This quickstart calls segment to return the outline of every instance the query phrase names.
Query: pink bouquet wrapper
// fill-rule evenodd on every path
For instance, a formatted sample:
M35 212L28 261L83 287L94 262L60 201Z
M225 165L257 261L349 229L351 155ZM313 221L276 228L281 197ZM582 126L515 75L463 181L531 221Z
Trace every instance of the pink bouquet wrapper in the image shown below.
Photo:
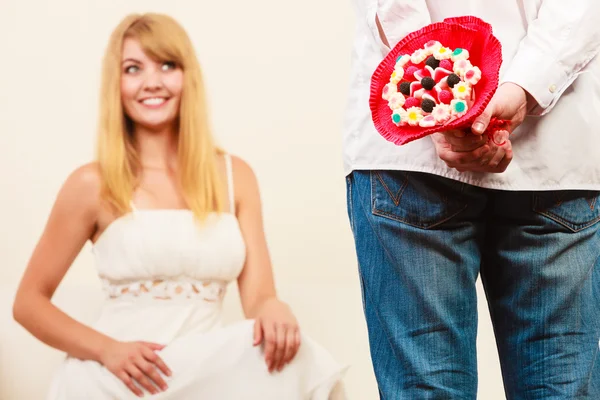
M408 35L396 45L379 65L373 74L371 79L370 104L372 119L377 130L385 139L398 145L402 145L437 132L455 129L465 129L470 128L475 119L484 111L498 87L499 81L499 72L502 61L502 49L499 40L493 35L491 25L476 17L470 16L450 18L440 22L431 24ZM392 121L390 108L387 101L382 98L383 89L390 81L390 77L394 70L397 59L403 55L410 55L418 49L423 49L425 45L433 41L438 41L445 47L453 49L459 48L468 50L470 62L481 70L481 78L474 88L476 95L475 99L465 114L444 124L431 127L411 126L407 125L398 126ZM507 125L508 121L492 119L486 133L493 139L494 132L503 128ZM419 69L424 69L425 61L416 65L409 61L406 67L414 66ZM403 81L416 81L405 77Z

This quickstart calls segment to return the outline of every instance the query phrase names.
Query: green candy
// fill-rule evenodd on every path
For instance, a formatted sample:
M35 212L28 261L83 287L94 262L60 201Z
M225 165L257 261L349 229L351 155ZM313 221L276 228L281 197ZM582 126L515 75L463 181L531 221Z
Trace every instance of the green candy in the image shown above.
M394 113L392 117L393 122L396 123L400 123L401 119L401 116L399 114L395 113Z
M458 48L454 50L453 55L455 55L455 56L460 54L464 51L463 50L462 48Z
M457 102L454 107L456 112L460 113L464 111L466 107L464 102Z

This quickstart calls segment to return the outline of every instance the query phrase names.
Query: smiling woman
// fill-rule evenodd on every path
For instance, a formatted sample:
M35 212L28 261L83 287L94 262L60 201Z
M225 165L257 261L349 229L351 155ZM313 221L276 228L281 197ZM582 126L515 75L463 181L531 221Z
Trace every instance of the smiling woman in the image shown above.
M161 154L162 161L146 161L146 167L178 169L176 180L180 187L173 192L180 192L177 201L179 207L190 208L200 221L211 211L224 211L223 189L217 172L218 156L224 153L216 147L209 129L205 102L204 85L199 63L194 55L194 49L186 33L177 22L167 16L151 14L140 17L135 15L125 18L112 34L104 59L102 95L98 141L98 163L103 179L103 193L107 201L121 213L129 211L134 188L144 166L140 155L165 150L167 154ZM155 132L167 132L160 135Z
M128 16L113 33L104 61L97 161L79 168L64 182L43 234L31 258L14 303L14 318L43 342L67 353L49 392L49 400L126 399L149 394L161 399L317 399L345 399L341 382L342 369L324 348L301 334L293 313L276 295L269 256L263 230L259 191L254 173L245 162L215 147L208 126L200 69L186 32L172 19L164 15L148 14ZM91 328L76 321L51 304L52 295L87 240L92 240L96 264L107 298L98 321ZM223 296L229 283L237 280L244 312L248 320L226 327L220 325Z
M144 52L138 40L128 38L124 41L123 50L123 74L121 80L121 89L124 108L127 115L141 126L154 130L161 129L160 124L172 124L177 118L183 84L183 72L173 61L158 62L151 59Z

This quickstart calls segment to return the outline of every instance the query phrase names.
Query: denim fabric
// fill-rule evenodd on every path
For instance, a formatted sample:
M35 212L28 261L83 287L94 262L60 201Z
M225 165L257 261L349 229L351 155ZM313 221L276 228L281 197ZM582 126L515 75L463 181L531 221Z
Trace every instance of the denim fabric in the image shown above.
M600 223L600 192L586 191L528 192L493 191L428 174L399 171L354 171L347 179L348 211L356 245L365 316L368 324L370 348L381 399L475 399L477 391L477 363L476 356L477 310L476 281L480 275L485 289L500 358L507 399L600 399Z

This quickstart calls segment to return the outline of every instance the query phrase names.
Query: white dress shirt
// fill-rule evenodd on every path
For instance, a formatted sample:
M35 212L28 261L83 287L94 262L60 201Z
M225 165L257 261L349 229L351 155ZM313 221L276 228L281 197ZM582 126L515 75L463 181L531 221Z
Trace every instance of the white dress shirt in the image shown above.
M385 169L428 172L486 188L512 190L600 189L600 55L600 0L354 0L357 14L356 35L352 53L351 80L347 110L344 119L344 164L346 175L353 170L370 170ZM491 24L495 35L502 44L504 62L500 71L501 82L514 82L528 91L539 104L511 136L514 157L506 172L500 174L462 173L450 168L437 156L431 138L427 137L402 146L396 146L379 135L373 124L369 107L370 80L372 73L390 50L381 37L375 20L378 16L386 40L392 48L407 34L433 22L461 15L474 15Z

